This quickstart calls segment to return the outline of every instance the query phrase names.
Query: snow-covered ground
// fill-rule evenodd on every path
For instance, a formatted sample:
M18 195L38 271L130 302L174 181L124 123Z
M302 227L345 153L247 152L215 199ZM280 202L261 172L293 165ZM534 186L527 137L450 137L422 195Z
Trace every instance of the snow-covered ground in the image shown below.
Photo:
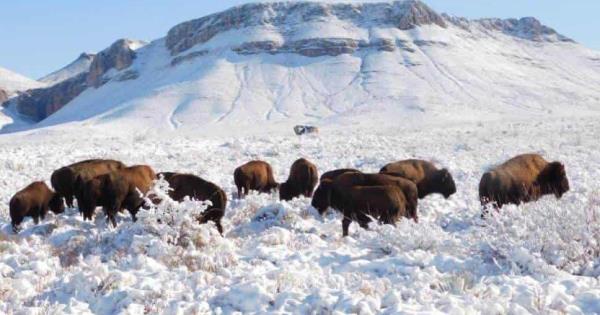
M302 138L287 134L206 138L200 133L136 134L112 137L98 127L76 130L46 129L0 136L0 313L31 314L129 313L134 314L252 313L373 314L377 313L514 314L576 314L600 312L600 167L599 117L539 119L436 126L381 128L369 132L351 128L323 128L319 136ZM91 157L117 158L129 164L148 163L158 171L176 170L195 173L224 187L230 200L224 217L225 235L220 237L212 225L197 226L187 213L201 210L199 203L170 203L143 213L135 225L127 215L120 215L117 229L109 228L99 210L94 222L83 222L76 209L68 209L64 215L50 215L37 227L28 219L21 234L15 236L9 227L8 202L14 192L35 179L49 179L51 171L63 165ZM419 204L421 223L404 220L397 227L373 225L369 232L352 225L350 236L342 239L340 215L331 212L321 219L306 197L283 203L274 195L252 195L244 200L232 200L234 167L256 157L272 163L279 181L286 179L289 165L300 156L315 161L321 172L345 166L373 172L389 161L412 157L430 159L452 171L459 191L448 200L432 195ZM499 216L482 221L476 189L481 175L487 167L522 152L538 152L550 159L565 162L572 190L559 201L547 197L535 204L505 207Z

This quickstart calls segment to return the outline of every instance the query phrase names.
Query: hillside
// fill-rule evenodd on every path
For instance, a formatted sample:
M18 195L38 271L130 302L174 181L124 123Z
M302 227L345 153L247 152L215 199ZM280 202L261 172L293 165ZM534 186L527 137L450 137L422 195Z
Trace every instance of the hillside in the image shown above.
M489 120L535 116L589 115L597 113L600 107L600 54L576 43L533 18L470 20L438 14L418 0L386 3L340 4L297 2L248 4L175 26L164 37L142 47L115 49L113 45L103 66L61 84L20 99L17 109L41 122L34 127L71 123L88 126L125 125L131 130L201 130L207 133L263 132L305 122L321 125L342 125L387 126L472 120ZM129 58L124 64L113 58L124 54ZM54 94L65 95L72 96L57 102Z

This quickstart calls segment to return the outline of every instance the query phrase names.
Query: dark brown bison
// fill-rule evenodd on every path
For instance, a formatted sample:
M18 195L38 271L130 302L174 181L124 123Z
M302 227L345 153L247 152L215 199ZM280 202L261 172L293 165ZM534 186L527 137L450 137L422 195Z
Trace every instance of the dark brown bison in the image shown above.
M326 172L321 175L320 180L321 182L325 180L335 180L339 175L350 172L361 172L358 170L349 168L345 168L343 169L339 169L333 170Z
M412 181L417 185L420 200L421 199L430 194L437 193L441 194L446 198L448 198L456 192L456 187L452 176L447 169L438 169L433 163L422 160L409 159L388 164L381 169L380 173L403 177Z
M221 224L221 220L224 215L227 202L226 193L220 187L213 183L205 180L197 176L189 174L167 173L167 180L171 189L169 196L174 200L181 201L187 196L193 199L201 201L209 200L212 204L206 209L198 220L202 224L210 221L214 222L220 234L223 234L223 228ZM164 176L165 173L160 173Z
M76 181L78 177L82 177L83 180L88 180L95 177L115 170L124 168L126 166L121 162L113 160L92 159L78 162L61 168L53 172L51 176L51 182L52 186L59 195L65 198L68 207L73 207L73 197L77 195L77 190L81 187L76 187Z
M560 162L548 162L538 154L524 154L519 155L488 171L482 176L479 187L479 194L482 205L493 203L495 207L500 208L504 205L509 204L518 204L538 200L542 195L554 194L557 198L561 198L563 194L569 190L569 182L567 178L564 165Z
M146 165L137 165L114 171L107 174L101 175L87 181L83 185L82 194L82 198L79 206L84 215L84 219L92 219L93 212L98 205L103 207L109 221L116 227L116 214L123 209L127 209L135 222L137 213L144 202L143 195L147 193L150 189L156 176L152 168Z
M377 186L362 186L338 187L334 184L331 191L331 205L336 209L342 213L344 217L342 221L343 236L347 236L349 226L352 221L356 221L362 227L366 229L371 221L371 217L378 219L380 223L394 225L397 220L402 216L409 216L406 212L406 201L404 195L399 187L391 185Z
M378 186L389 185L398 186L404 195L406 202L407 217L411 218L416 222L418 222L418 216L417 212L418 202L418 190L416 185L410 180L400 177L392 176L385 174L370 174L358 172L348 172L338 176L334 182L334 187L344 187L348 188L354 186Z
M58 194L54 192L42 181L38 181L32 183L15 194L11 199L9 205L13 231L18 233L18 226L20 225L24 218L28 216L33 218L35 225L39 223L40 218L43 220L49 209L55 213L60 213L64 212L64 202L62 197Z
M317 168L314 164L304 158L300 158L293 163L291 167L289 176L286 182L282 183L279 187L280 200L290 200L301 195L308 197L312 197L313 191L319 179Z
M234 181L240 198L248 194L249 190L255 190L264 193L268 193L272 190L278 187L278 185L274 178L272 168L267 162L257 160L255 161L251 161L235 169L234 174Z

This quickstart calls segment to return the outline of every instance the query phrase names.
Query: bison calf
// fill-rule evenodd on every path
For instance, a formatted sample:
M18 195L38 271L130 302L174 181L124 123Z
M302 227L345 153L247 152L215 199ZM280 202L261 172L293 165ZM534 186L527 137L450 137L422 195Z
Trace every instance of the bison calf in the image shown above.
M12 197L9 204L12 227L14 232L18 232L18 227L26 216L32 217L35 223L38 224L41 217L43 220L49 209L55 213L60 213L64 212L64 202L62 197L58 194L54 192L42 181L34 182L18 192Z
M251 161L235 169L234 174L234 181L240 198L248 194L249 190L255 190L264 193L268 193L272 190L278 187L278 185L274 179L272 168L267 162L257 160L255 161Z
M547 162L544 158L537 154L525 154L519 155L488 171L482 176L479 187L479 193L481 204L485 205L492 202L496 208L500 208L504 205L509 204L517 204L538 200L542 195L554 194L557 199L569 190L569 182L567 178L564 166L561 162Z
M380 173L402 177L413 181L417 186L420 200L430 194L437 193L441 194L447 199L456 192L456 187L453 178L447 169L439 169L432 163L427 161L411 159L396 162L385 165L380 171Z
M163 175L172 190L168 194L173 200L182 201L186 196L199 201L204 201L209 200L212 204L202 214L198 220L201 224L205 223L209 221L213 221L222 236L223 230L221 220L224 215L227 202L226 193L220 187L213 183L191 174L167 173L159 173L159 176Z
M297 160L292 164L287 181L283 183L279 186L280 200L290 200L301 195L308 197L312 197L313 191L318 181L318 173L317 168L314 164L303 158Z

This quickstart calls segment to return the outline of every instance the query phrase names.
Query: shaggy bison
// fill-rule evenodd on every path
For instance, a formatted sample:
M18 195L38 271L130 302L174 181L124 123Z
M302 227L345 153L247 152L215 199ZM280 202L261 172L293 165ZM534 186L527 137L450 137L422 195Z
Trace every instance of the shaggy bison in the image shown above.
M197 176L189 174L169 173L160 173L168 182L171 190L169 194L172 199L177 201L181 201L187 196L193 199L201 201L209 200L211 204L198 219L201 224L211 221L214 222L220 234L223 234L223 228L221 224L221 220L224 215L227 202L226 193L220 187Z
M561 198L563 194L569 190L569 182L567 178L564 165L559 162L548 162L538 154L525 154L517 156L494 168L483 174L479 187L479 194L482 205L493 203L495 207L500 208L506 204L518 204L538 200L542 195L554 194L557 198Z
M51 176L51 182L52 186L59 195L65 198L68 207L73 207L73 197L77 195L77 191L82 187L76 187L75 183L78 177L88 180L97 176L116 170L124 168L126 166L121 162L113 160L92 159L79 162L61 168L53 172Z
M321 182L325 180L335 180L339 175L350 172L361 172L358 170L349 168L345 168L343 169L339 169L333 170L326 172L321 175L320 180Z
M439 169L434 166L433 163L427 161L411 159L396 162L385 165L380 171L380 173L403 177L412 181L417 185L420 200L421 199L430 194L437 193L441 194L446 198L448 198L456 192L456 188L455 183L451 175L447 169Z
M278 187L273 175L272 167L266 162L258 160L251 161L235 169L234 174L234 181L240 198L248 194L249 190L255 190L264 193L268 193L272 190Z
M82 198L80 204L80 208L84 215L84 219L92 220L92 214L97 206L103 207L109 221L116 227L116 214L123 209L127 209L131 214L133 220L136 221L136 215L139 209L144 203L143 196L151 187L156 176L152 168L146 165L137 165L114 171L107 174L101 175L87 181L82 184ZM81 177L78 181L82 181Z
M286 182L282 183L279 187L280 200L290 200L301 195L308 197L312 197L313 191L318 181L318 174L317 167L312 163L304 158L300 158L293 163L291 167L289 176Z
M28 216L33 218L35 225L39 223L40 218L43 220L49 209L55 213L62 213L64 210L64 205L63 198L58 194L54 192L42 181L34 182L18 192L12 197L9 204L11 221L14 233L18 232L18 226L20 225L24 218Z

